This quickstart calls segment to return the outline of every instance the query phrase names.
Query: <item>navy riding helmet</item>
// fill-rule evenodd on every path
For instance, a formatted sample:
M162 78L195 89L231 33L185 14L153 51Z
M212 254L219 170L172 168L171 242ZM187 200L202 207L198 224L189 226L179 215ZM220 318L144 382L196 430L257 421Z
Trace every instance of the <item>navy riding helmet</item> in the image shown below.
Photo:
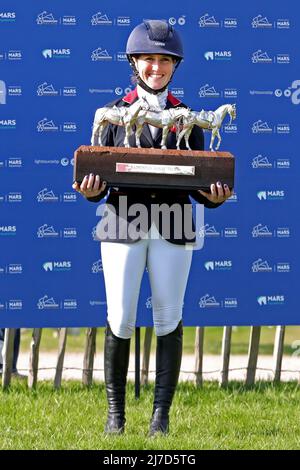
M143 54L159 54L170 55L176 59L176 69L183 58L183 46L179 35L171 25L170 26L166 20L144 20L142 23L135 27L128 38L126 50L127 57L134 72L140 86L149 92L156 94L161 92L167 88L168 84L160 90L153 90L145 83L141 79L136 69L132 56Z

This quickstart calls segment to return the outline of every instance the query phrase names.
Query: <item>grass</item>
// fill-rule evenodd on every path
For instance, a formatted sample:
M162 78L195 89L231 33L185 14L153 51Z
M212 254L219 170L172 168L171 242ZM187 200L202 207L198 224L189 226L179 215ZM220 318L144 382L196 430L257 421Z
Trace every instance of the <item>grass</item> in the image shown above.
M76 382L64 383L62 389L55 391L49 382L39 385L36 391L29 391L23 383L15 382L7 392L0 391L0 449L95 449L118 450L129 449L163 450L216 449L300 449L299 421L300 415L299 403L300 390L296 383L288 383L276 385L269 383L257 383L253 388L247 389L239 383L232 383L225 389L220 389L216 383L206 383L202 389L196 389L192 384L181 383L178 387L171 413L170 435L148 439L147 434L152 405L153 386L142 389L140 400L135 401L133 384L128 385L126 430L123 436L104 436L103 431L106 414L106 401L103 385L94 385L88 389Z
M221 350L223 328L219 327L205 327L205 337L204 350L205 354L220 354ZM250 331L250 327L233 327L231 354L247 354ZM273 353L273 349L275 333L275 327L262 327L260 346L259 354L268 355ZM57 330L53 329L43 329L41 344L41 351L57 351L58 345ZM68 335L67 344L67 351L72 352L81 352L84 350L86 329L80 327L78 335ZM300 326L290 326L286 328L284 354L290 355L295 351L292 347L293 342L300 339ZM195 328L191 327L184 327L184 354L194 354ZM29 352L32 330L24 330L22 333L21 350ZM97 337L97 351L103 351L104 329L99 327ZM145 328L141 328L141 340L143 345ZM154 352L155 345L155 341L152 341L152 352Z

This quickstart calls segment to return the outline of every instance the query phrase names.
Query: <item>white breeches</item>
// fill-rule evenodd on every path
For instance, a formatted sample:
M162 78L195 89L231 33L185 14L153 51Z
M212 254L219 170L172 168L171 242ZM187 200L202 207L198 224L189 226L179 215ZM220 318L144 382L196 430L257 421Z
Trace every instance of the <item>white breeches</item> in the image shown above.
M136 320L137 308L141 282L145 268L147 265L152 295L153 322L157 336L164 336L175 330L182 317L183 301L192 259L193 250L187 250L184 245L173 244L160 237L156 239L143 239L133 243L101 242L101 253L106 293L108 320L113 334L121 338L130 338L134 332Z

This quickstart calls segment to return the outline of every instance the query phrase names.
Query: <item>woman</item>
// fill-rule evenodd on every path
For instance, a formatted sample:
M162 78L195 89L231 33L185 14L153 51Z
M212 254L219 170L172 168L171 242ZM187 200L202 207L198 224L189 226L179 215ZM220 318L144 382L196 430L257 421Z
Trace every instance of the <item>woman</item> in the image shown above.
M133 216L128 214L125 218L120 212L120 199L125 196L128 208L137 203L144 205L150 213L153 204L165 204L169 207L176 203L181 209L185 206L191 207L190 196L205 207L214 208L224 202L231 194L229 188L219 182L212 182L210 194L202 191L156 190L141 188L111 188L106 207L106 221L114 218L119 230L111 237L103 230L100 235L102 260L106 291L108 311L104 353L105 379L109 410L105 431L110 434L123 432L125 424L125 392L129 358L130 339L135 327L136 313L140 285L145 268L147 265L151 287L154 326L157 337L155 392L153 411L150 426L150 435L169 432L169 412L179 375L182 352L182 310L184 295L192 259L192 250L185 249L192 239L187 239L184 230L180 238L175 236L176 221L170 222L169 232L166 236L163 232L162 221L150 219L148 227L150 231L137 231L134 237L130 231L130 225L134 220ZM164 20L146 20L131 32L127 44L127 56L136 78L137 86L135 90L110 105L120 107L129 106L141 97L145 97L150 105L164 109L180 106L185 106L167 90L175 70L183 58L183 49L179 34ZM107 194L108 188L105 181L101 181L101 176L89 174L85 177L81 185L74 183L73 188L78 191L90 201L98 202ZM123 146L124 138L124 127L108 125L103 140L107 146ZM141 138L142 147L159 147L161 139L161 130L145 125ZM204 142L202 129L195 127L190 137L191 148L203 150ZM170 132L167 138L167 147L176 149L176 133ZM129 142L131 146L135 146L135 136L131 135ZM97 136L93 136L92 145L98 145ZM183 224L182 216L179 215L179 225Z

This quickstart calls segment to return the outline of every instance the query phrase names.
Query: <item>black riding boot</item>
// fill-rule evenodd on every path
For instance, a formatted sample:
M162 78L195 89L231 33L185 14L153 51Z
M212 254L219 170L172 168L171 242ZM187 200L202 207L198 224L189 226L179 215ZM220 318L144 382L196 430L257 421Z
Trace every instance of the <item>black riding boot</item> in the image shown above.
M180 369L182 354L182 322L180 322L175 330L166 336L157 336L156 361L156 377L155 388L154 403L149 435L152 436L159 432L165 434L169 431L169 412L178 380Z
M105 428L105 433L110 434L119 434L124 431L125 423L125 403L126 381L128 369L130 348L130 339L125 339L119 338L113 334L108 323L105 334L104 359L104 370L106 389L108 404L108 416Z

